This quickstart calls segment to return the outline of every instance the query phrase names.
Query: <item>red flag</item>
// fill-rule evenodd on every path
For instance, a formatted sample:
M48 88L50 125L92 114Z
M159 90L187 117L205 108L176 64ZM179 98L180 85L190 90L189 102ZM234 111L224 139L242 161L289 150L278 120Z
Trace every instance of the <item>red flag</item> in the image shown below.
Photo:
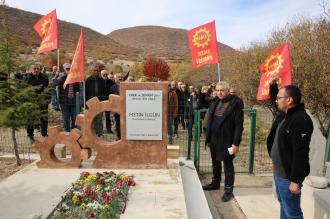
M272 77L278 77L279 79L278 86L281 87L291 84L291 77L292 73L291 72L290 55L289 46L287 42L272 51L268 56L265 62L260 65L261 77L260 84L258 89L257 100L264 100L269 99L269 82Z
M39 35L42 39L41 45L40 46L37 52L37 55L41 54L48 51L51 51L58 48L58 36L57 19L56 10L53 10L53 11L46 15L41 18L34 26L34 28Z
M215 64L219 62L218 47L215 25L215 21L210 22L195 28L188 31L188 39L190 50L192 61L192 66L196 68L202 66L206 64Z
M63 86L65 90L65 88L67 84L70 84L78 82L82 82L85 80L84 67L84 34L82 28L79 40L75 52L70 70L65 82Z

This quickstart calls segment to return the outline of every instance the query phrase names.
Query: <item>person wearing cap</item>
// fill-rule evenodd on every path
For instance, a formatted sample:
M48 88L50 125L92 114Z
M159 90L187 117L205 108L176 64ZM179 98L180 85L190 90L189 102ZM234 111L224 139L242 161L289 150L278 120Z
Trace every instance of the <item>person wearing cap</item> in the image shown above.
M100 101L107 100L108 98L108 92L106 88L106 83L102 77L100 75L100 69L98 64L92 64L90 68L92 73L91 76L86 79L85 84L85 89L86 101L94 97L97 97ZM100 137L103 135L102 114L104 113L99 113L93 121L96 134Z
M36 89L36 94L38 95L44 91L44 89L48 87L49 81L47 77L41 74L42 65L38 64L33 65L33 69L32 73L28 73L25 78L25 80L29 85L34 86L38 86L41 88ZM45 116L40 119L41 136L45 137L47 136L48 120L48 116ZM34 132L35 126L31 125L27 126L27 134L32 145L34 142ZM48 115L48 102L50 101L43 101L39 106L41 110L46 114L44 115Z
M76 110L76 93L80 91L80 89L79 82L71 84L66 85L65 89L63 86L70 71L71 65L70 63L64 63L63 66L64 72L59 73L55 74L55 76L53 79L53 83L52 81L53 86L58 86L59 90L59 102L61 110L62 115L63 125L64 131L69 132L70 132L71 129L75 128Z

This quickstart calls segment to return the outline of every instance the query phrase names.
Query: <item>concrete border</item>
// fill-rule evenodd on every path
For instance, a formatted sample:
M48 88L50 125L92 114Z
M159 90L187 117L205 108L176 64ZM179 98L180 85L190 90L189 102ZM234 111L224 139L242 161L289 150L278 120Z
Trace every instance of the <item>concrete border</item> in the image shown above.
M184 158L180 158L180 167L183 186L184 191L187 210L188 218L191 219L211 219L213 218L207 201L204 193L196 170L194 164L192 160L187 160Z

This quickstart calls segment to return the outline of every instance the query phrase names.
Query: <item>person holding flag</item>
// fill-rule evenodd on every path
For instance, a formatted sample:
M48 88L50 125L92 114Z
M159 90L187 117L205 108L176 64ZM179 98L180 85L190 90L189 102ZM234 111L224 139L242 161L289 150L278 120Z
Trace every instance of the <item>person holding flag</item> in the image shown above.
M71 129L75 128L76 110L76 93L80 91L80 84L78 83L70 84L67 86L63 86L69 74L71 68L71 64L69 63L64 63L63 66L64 72L56 74L53 80L53 85L59 87L59 102L62 115L63 125L64 131L69 132L70 132Z
M272 103L277 106L278 111L274 120L269 134L267 138L267 147L269 155L272 160L275 186L278 200L280 204L280 218L303 218L303 213L301 209L301 190L303 181L310 171L309 156L309 149L311 138L313 131L313 123L309 115L306 113L304 105L301 100L302 95L300 89L296 86L291 84L291 70L289 50L288 44L286 43L272 51L260 68L262 75L257 98L259 100L264 100L271 99Z

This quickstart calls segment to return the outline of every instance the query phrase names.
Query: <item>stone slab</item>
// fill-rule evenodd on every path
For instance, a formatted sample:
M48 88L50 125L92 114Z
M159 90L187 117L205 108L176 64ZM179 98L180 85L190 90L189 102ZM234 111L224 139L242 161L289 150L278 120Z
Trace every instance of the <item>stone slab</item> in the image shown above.
M234 192L235 198L244 213L248 218L255 219L265 219L263 218L272 219L276 219L280 218L280 208L279 204L277 200L273 195L272 188L235 188ZM324 190L313 188L309 186L304 183L303 185L302 192L301 205L304 216L305 219L314 219L314 214L316 210L314 207L315 199L313 193L316 191L324 192L325 191L330 191L330 189Z
M83 171L88 171L94 173L98 171L109 171L109 169L90 169L91 164L83 164L82 169L41 169L36 167L36 161L30 165L17 173L0 182L0 219L25 218L31 218L41 214L47 216L59 202L61 197L70 185L79 175ZM134 175L137 183L136 187L133 187L129 194L129 201L125 212L121 217L121 219L133 218L158 219L176 218L180 219L188 218L186 209L185 200L180 171L178 164L172 163L170 169L114 169L115 173L123 172Z

